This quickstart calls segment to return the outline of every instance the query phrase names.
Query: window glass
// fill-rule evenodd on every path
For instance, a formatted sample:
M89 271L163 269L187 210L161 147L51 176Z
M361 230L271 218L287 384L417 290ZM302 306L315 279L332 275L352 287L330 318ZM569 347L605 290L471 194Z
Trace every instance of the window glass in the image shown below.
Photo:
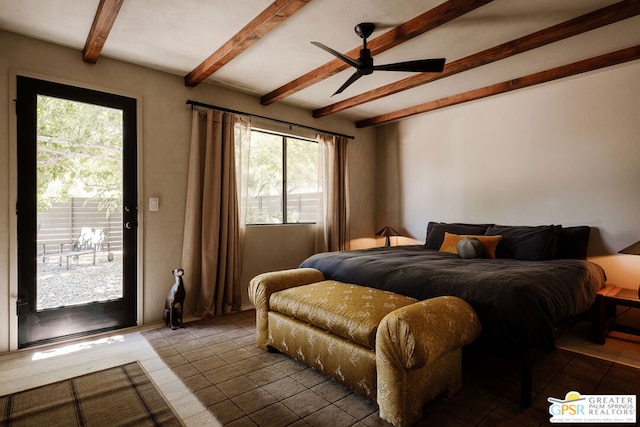
M252 131L251 136L249 162L248 194L247 207L247 224L274 224L283 223L283 150L282 137L280 136L258 131Z
M247 211L247 224L314 223L316 218L318 185L318 146L315 141L291 137L259 130L252 130L250 146Z
M287 222L293 223L302 222L315 222L317 214L318 172L318 150L317 143L304 140L290 138L286 138L286 164L287 178L286 183L287 205L286 203Z

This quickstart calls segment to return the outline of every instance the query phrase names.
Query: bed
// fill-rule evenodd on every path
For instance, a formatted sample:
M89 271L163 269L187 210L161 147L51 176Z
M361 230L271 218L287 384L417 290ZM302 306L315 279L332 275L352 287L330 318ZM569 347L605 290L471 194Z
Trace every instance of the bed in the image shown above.
M423 300L444 295L458 296L469 303L477 313L483 328L479 342L492 348L522 357L522 407L530 405L531 375L530 349L536 348L550 351L555 348L556 327L586 312L592 307L598 290L606 285L605 271L598 265L586 260L590 230L589 226L565 227L557 225L535 226L506 226L487 224L458 224L429 222L425 244L322 253L316 254L303 261L300 266L318 269L329 279L386 290ZM485 250L465 259L457 252L462 240L480 240Z
M387 290L422 300L444 295L458 296L468 302L477 312L483 328L481 340L490 344L514 349L539 348L551 351L555 346L555 328L563 322L589 310L594 303L597 291L605 285L605 272L599 265L585 260L590 227L537 226L533 227L435 223L431 221L427 228L427 236L425 245L399 246L315 254L301 263L301 267L311 267L319 270L329 279ZM461 258L449 241L458 242L464 237L471 238L491 235L496 243L493 253L471 258Z

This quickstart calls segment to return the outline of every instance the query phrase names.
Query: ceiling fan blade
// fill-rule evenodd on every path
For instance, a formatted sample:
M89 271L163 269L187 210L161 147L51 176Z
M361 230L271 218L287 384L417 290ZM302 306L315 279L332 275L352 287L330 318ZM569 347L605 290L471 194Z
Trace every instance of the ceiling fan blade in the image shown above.
M362 75L359 71L356 71L332 96L333 96L342 92L349 86L361 77L362 77L363 73Z
M358 61L351 58L341 53L334 50L323 44L318 42L312 41L311 43L316 46L328 52L347 63L348 64L356 68L357 68L361 65Z
M445 64L445 58L439 58L435 59L430 59L409 61L382 65L375 65L373 68L374 71L380 70L385 71L396 71L419 72L442 72Z

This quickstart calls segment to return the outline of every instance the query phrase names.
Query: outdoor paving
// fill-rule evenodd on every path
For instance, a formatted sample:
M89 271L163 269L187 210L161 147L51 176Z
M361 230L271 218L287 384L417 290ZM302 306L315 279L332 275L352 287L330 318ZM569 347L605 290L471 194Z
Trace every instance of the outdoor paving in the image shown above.
M38 263L37 274L38 281L37 298L39 310L56 307L80 304L95 301L103 301L122 297L122 258L120 253L115 254L113 261L109 261L106 251L97 254L96 265L92 265L92 257L80 257L76 260L71 260L68 271L64 261L60 266L57 261L50 260L45 263Z

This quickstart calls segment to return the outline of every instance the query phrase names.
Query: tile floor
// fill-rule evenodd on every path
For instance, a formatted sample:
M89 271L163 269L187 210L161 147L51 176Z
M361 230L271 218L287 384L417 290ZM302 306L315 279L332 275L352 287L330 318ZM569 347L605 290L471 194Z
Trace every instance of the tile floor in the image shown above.
M253 343L254 320L252 311L233 315L218 325L216 334L212 334L204 328L190 328L187 335L184 330L170 331L165 328L137 328L74 341L0 355L0 368L3 380L0 384L0 395L7 394L132 361L139 360L187 426L254 425L249 418L237 418L237 407L241 406L247 412L259 414L261 425L270 425L269 420L276 417L273 425L286 425L282 411L277 410L277 405L265 405L264 397L243 391L243 383L238 381L223 381L225 375L235 379L234 370L246 370L253 383L264 383L269 395L297 414L308 414L306 421L295 425L327 425L327 419L333 427L341 425L387 425L376 416L376 407L358 396L281 355L263 353ZM589 324L583 322L564 334L558 342L560 348L640 368L640 337L611 332L604 347L589 342ZM204 382L201 391L206 397L204 406L186 387L170 367L174 367L193 389L198 389L199 376L182 371L199 362L212 364L201 367L203 372L215 372L216 392ZM468 414L468 419L456 412L465 421L455 422L439 419L453 403L441 402L444 411L434 411L431 422L446 422L438 425L484 425L473 421L479 413ZM494 408L489 415L485 414L484 423L502 422L515 426L517 418L506 409L502 412ZM271 358L278 371L253 365L257 356ZM207 345L206 352L192 341L194 336ZM216 406L219 422L211 414L205 406ZM349 424L344 414L359 420ZM181 363L181 359L191 359L191 363Z

